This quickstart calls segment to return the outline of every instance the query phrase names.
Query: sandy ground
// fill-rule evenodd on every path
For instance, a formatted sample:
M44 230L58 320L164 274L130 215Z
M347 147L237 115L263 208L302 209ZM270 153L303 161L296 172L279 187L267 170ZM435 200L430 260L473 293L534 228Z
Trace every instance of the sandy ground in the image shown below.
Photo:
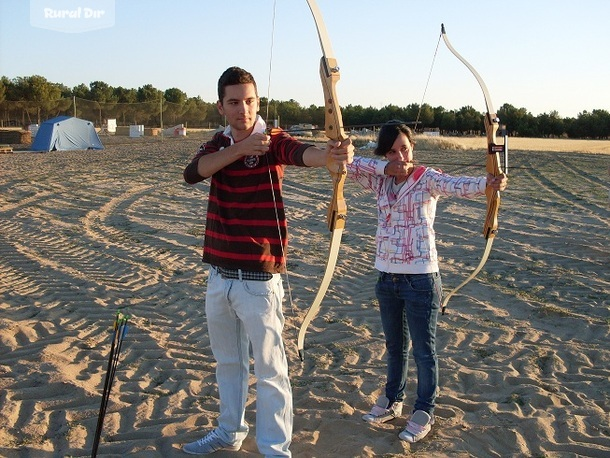
M606 140L588 140L566 139L531 138L513 137L509 137L508 142L509 150L524 151L563 152L579 152L603 154L610 154L610 141ZM474 137L444 137L447 139L453 141L467 149L481 148L481 145L485 145L485 139ZM497 136L497 141L503 144L503 137Z
M286 342L295 402L294 457L610 457L610 247L609 157L605 154L584 154L571 142L567 152L518 149L512 140L510 187L502 196L500 231L485 270L454 297L439 324L440 389L436 425L424 441L410 445L397 439L406 419L375 427L360 420L381 392L385 381L384 343L374 291L375 203L372 195L349 182L345 188L349 215L333 282L307 337L304 363L297 357L296 338L300 323L315 294L323 272L328 241L324 215L330 194L326 170L289 169L284 183L290 223L289 282L292 299L286 299ZM189 186L182 182L181 172L201 141L201 133L175 139L102 138L105 151L0 154L0 455L8 457L90 456L100 403L115 312L120 309L132 316L122 352L105 422L98 456L180 457L180 445L198 438L217 418L217 394L203 306L207 271L200 259L208 185ZM473 201L446 199L440 201L436 227L445 290L452 290L477 264L485 245L480 233L485 211L484 199ZM455 174L483 175L484 151L416 151L418 161ZM255 440L255 380L253 376L247 415L252 431L240 452L217 452L214 457L258 456ZM414 401L415 373L412 363L407 405Z

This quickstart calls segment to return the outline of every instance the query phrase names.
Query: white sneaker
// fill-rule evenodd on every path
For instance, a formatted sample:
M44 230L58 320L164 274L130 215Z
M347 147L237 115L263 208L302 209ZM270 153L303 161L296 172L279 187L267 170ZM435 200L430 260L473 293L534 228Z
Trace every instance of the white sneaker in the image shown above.
M413 414L407 424L406 428L399 434L399 439L412 443L416 442L422 439L429 433L434 422L434 417L422 410L416 410Z
M363 415L362 419L370 423L382 423L390 421L398 417L402 414L403 403L396 401L390 404L389 399L384 395L379 397L376 403L368 414Z
M183 451L188 454L199 455L204 455L213 453L219 450L227 450L238 451L241 447L241 442L234 444L230 444L221 439L215 429L202 438L194 442L189 443L183 446Z

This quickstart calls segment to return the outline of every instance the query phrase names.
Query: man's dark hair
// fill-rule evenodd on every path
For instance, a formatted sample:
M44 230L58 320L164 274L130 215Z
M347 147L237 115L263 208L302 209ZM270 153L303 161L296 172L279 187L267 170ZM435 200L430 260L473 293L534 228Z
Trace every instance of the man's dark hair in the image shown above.
M229 68L223 72L218 81L218 93L219 101L222 102L225 95L225 90L226 86L253 83L257 97L258 93L257 86L253 75L242 68L234 66Z
M377 146L374 151L374 154L380 156L385 156L391 149L394 142L400 133L404 133L407 137L410 143L414 146L413 131L402 121L394 119L387 122L380 129L378 136Z

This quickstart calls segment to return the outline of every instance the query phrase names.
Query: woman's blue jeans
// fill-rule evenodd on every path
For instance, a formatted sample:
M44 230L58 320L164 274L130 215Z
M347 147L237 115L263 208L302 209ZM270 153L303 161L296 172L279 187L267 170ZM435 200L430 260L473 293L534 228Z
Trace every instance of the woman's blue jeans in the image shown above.
M441 276L438 272L427 274L393 274L380 272L376 288L376 295L379 302L381 319L386 341L387 357L387 372L386 395L390 402L404 400L407 382L409 344L413 346L413 355L417 370L417 399L414 405L414 410L423 410L433 415L438 382L438 363L436 349L436 334L437 320L442 294Z

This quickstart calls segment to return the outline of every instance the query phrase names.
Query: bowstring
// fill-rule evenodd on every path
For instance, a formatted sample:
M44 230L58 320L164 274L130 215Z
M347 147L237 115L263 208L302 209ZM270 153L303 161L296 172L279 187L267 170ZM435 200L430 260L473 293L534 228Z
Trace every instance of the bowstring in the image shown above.
M292 313L296 312L292 296L292 292L288 270L287 254L284 248L279 218L279 211L274 187L274 183L271 171L271 167L269 161L269 156L266 155L268 167L268 171L271 187L271 191L276 219L278 234L282 256L285 261L285 270L284 275L286 282L289 302ZM271 32L271 39L269 65L267 90L266 121L267 125L269 122L269 113L270 105L271 81L273 58L276 10L277 0L274 0L273 5Z
M442 32L439 36L435 51L432 60L428 76L423 93L421 101L419 107L414 127L417 131L417 127L420 118L426 94L431 77L437 54L439 49L440 43L442 36Z
M276 8L277 0L274 0L273 7L272 15L271 38L270 50L269 67L268 74L267 95L266 118L265 117L267 123L269 119L270 96L271 80L272 69L273 55L274 44L275 24Z

